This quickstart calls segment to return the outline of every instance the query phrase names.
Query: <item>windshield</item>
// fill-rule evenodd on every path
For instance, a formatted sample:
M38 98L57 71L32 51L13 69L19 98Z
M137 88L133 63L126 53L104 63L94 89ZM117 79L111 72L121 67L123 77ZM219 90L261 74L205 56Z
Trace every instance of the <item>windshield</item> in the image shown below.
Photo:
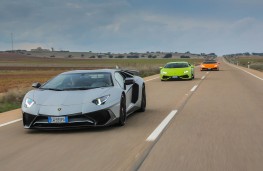
M42 86L39 88L43 89L54 90L58 91L69 90L85 90L94 88L107 87L113 86L111 75L111 73L101 72L93 72L89 73L83 73L65 74L61 74L52 79Z
M216 64L218 62L214 61L204 61L203 64Z
M169 63L167 64L166 64L164 68L185 68L190 66L186 63Z

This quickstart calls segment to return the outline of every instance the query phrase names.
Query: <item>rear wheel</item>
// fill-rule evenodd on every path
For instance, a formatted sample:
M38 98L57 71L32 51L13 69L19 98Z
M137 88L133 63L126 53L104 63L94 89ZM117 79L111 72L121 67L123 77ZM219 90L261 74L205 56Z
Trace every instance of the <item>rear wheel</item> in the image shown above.
M142 93L141 105L141 109L140 107L139 112L144 112L146 108L146 94L145 87L143 84Z
M118 125L120 126L124 126L126 122L126 100L124 95L122 94L120 102L120 113Z

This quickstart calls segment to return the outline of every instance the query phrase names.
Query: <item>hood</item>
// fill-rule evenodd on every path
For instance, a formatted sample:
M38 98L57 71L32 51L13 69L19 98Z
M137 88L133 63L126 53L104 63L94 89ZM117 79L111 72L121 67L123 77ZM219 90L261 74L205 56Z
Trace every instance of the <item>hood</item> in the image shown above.
M166 72L165 76L166 75L179 75L180 73L180 75L184 74L184 71L190 71L191 68L187 67L189 68L163 68L161 71L161 73Z
M97 89L84 90L64 91L40 90L42 89L35 90L32 95L33 95L33 98L36 103L37 104L43 106L60 106L79 105L85 103L89 103L93 100L104 95L108 95L106 93L108 92L110 88L95 88Z

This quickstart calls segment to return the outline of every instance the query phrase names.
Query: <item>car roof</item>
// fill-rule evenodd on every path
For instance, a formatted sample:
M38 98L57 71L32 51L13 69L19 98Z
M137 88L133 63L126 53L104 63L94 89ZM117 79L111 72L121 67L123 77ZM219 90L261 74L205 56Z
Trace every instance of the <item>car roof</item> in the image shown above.
M179 61L175 62L169 62L166 64L177 63L187 63L188 65L188 62L184 61Z
M92 73L103 72L106 73L104 72L113 73L116 71L121 71L118 69L97 69L95 70L74 70L61 73L62 74L68 74L83 73Z
M214 60L205 60L202 62L215 62L216 63L218 61Z

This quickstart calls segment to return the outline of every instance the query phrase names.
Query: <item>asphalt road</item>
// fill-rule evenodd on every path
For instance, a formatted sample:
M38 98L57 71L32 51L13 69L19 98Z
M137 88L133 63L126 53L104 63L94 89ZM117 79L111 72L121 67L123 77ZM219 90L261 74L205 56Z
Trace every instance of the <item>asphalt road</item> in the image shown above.
M240 171L263 170L263 73L251 71L256 77L221 61L221 71L202 72L196 67L196 79L191 81L173 81L161 82L158 76L146 77L147 109L145 113L136 113L127 119L127 124L123 127L113 127L67 131L32 131L23 129L22 122L16 119L21 118L19 110L0 114L0 170L36 170L40 171L75 170L146 170L170 170L187 171L194 170L207 171L216 170L220 171L235 170ZM15 123L4 124L15 120Z

